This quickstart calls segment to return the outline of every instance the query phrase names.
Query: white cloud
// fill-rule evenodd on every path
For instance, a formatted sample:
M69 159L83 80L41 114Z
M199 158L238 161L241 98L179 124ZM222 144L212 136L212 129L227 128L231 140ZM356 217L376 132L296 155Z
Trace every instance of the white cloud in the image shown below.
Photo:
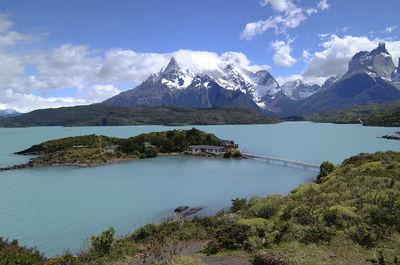
M327 1L328 0L321 0L317 5L318 8L322 10L325 10L329 8L330 6Z
M46 98L38 96L32 94L22 93L16 93L10 89L0 89L1 109L12 108L20 112L26 112L31 111L35 109L48 108L53 108L65 106L72 106L85 104L87 103L85 100L68 97L54 97Z
M320 51L311 54L311 58L305 68L301 75L296 75L288 77L278 77L277 80L286 81L292 81L296 79L300 79L307 83L314 83L321 84L328 78L332 76L342 75L346 73L348 69L348 64L351 59L357 52L365 50L366 51L370 51L374 49L378 46L378 43L384 41L381 39L369 39L368 37L348 36L340 37L336 35L331 35L328 39L323 41L320 45L323 49ZM386 41L386 47L393 57L394 62L397 63L400 53L400 41ZM303 58L305 54L309 57L306 51L303 51Z
M9 21L9 16L6 14L0 14L0 33L2 33L8 31L8 29L12 27L13 25L13 23L10 19Z
M166 66L170 59L174 56L182 68L198 70L216 69L221 64L232 64L238 67L252 71L270 68L266 65L253 65L244 54L235 52L227 52L220 55L212 52L183 50L163 54L159 53L138 53L132 50L114 49L103 51L92 50L88 45L79 45L65 44L47 51L38 51L22 55L16 55L11 52L14 45L29 39L21 36L28 36L10 30L13 24L6 16L0 14L0 74L0 109L11 108L24 112L39 108L67 106L100 102L121 92L118 87L118 83L128 83L137 84L143 81L152 74L158 72L161 68ZM57 94L58 89L77 90L75 94L68 97L48 97L47 95ZM2 41L1 36L12 36L13 41ZM7 49L1 49L2 44L7 45Z
M283 12L294 7L293 3L289 0L264 0L260 2L261 7L262 6L265 6L269 4L270 4L275 11L279 12Z
M394 31L397 27L395 24L394 26L386 27L384 31L382 32L385 33L389 33L389 34L393 32L393 29Z
M261 20L254 22L248 23L245 28L241 34L241 38L247 40L251 40L256 36L261 34L270 29L274 29L276 33L286 33L287 30L296 28L311 15L318 12L315 8L303 8L298 6L294 4L292 0L264 0L260 2L260 6L265 6L270 5L273 10L280 15L272 16L265 20Z
M105 85L96 85L89 87L87 93L83 96L89 104L90 103L96 103L101 102L107 99L120 93L121 91L113 86L112 84L109 84Z
M282 41L276 41L270 44L275 51L275 53L273 56L273 60L275 65L279 66L283 66L287 67L293 65L297 60L290 55L292 49L291 49L290 45L291 41L286 42Z
M309 50L303 50L301 59L305 62L308 62L309 60L312 56L312 55Z

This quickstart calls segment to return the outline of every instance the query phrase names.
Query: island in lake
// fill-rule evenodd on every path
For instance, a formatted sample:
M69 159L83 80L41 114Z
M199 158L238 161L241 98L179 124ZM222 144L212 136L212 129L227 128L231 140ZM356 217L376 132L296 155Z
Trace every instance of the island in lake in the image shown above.
M128 138L120 138L94 135L90 135L71 137L48 141L32 146L25 150L14 153L20 155L36 155L29 162L0 169L1 170L8 170L33 167L71 165L88 167L102 165L116 162L126 160L150 158L165 154L180 155L184 154L200 156L217 157L240 157L240 152L237 145L231 140L222 140L212 134L193 128L189 130L173 130L143 134Z

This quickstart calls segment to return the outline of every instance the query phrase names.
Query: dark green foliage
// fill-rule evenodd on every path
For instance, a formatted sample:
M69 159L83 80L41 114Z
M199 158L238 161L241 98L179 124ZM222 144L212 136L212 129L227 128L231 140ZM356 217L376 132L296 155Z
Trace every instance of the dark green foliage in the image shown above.
M103 231L100 235L96 236L92 235L91 238L91 250L94 254L99 256L101 257L105 255L110 253L112 243L113 243L115 231L111 226L108 230Z
M187 125L226 124L267 124L280 122L279 119L270 117L262 114L248 107L230 106L214 108L215 109L197 109L168 105L157 107L146 106L120 107L102 104L95 104L93 105L36 110L16 117L0 117L0 127L16 127L39 126L107 126L130 125L167 125L172 126Z
M209 242L209 244L205 247L204 252L209 255L214 254L223 249L230 250L243 249L250 235L250 229L249 225L235 224L236 223L224 226L217 230L216 233L215 239Z
M145 150L146 158L150 158L157 157L158 153L158 149L154 147L149 147L145 148Z
M118 138L105 136L98 136L93 134L91 135L79 136L63 138L55 140L46 141L38 145L34 145L27 149L15 154L30 154L39 155L53 153L59 151L65 151L70 149L93 148L102 148L106 146L118 144L120 140Z
M370 262L373 264L384 265L396 265L400 264L400 262L398 260L397 256L394 257L392 263L387 263L385 260L384 253L383 255L383 250L378 250L377 253L377 259L368 259L365 261Z
M334 235L334 234L335 233L325 226L321 224L316 224L318 225L306 226L304 227L302 239L301 237L300 242L307 244L313 243L324 242L329 242Z
M230 152L226 152L223 154L223 158L230 158L232 155L232 153Z
M240 211L247 210L249 207L248 203L246 198L238 198L236 199L232 199L232 205L230 209L231 211L235 213Z
M257 217L264 218L264 219L268 219L275 215L278 211L278 209L277 207L273 205L268 205L268 204L263 206L258 210L257 215Z
M155 155L157 150L158 150L162 153L183 152L186 151L189 145L220 145L220 140L216 136L212 134L208 134L195 128L188 130L173 130L161 132L155 132L146 134L142 134L137 136L122 140L120 143L122 150L127 153L131 153L137 151L140 153L146 153L146 157L154 157L151 155ZM144 143L149 142L154 147L149 147L145 148Z
M34 248L30 248L19 246L17 239L10 242L8 240L4 240L0 236L0 264L9 265L35 265L44 264L46 259L39 251Z
M305 115L301 118L317 122L346 123L360 123L360 118L364 125L371 126L383 126L396 127L400 126L400 100L396 100L388 103L381 103L364 105L337 110L324 112Z
M181 153L187 150L189 145L220 145L222 141L214 135L206 133L195 128L188 130L174 130L144 134L139 135L125 139L104 136L90 135L65 138L44 142L17 153L18 154L32 154L41 156L31 159L28 163L21 165L17 165L14 169L26 167L43 166L50 166L56 164L100 165L112 161L117 161L122 159L147 158L157 157L158 152L167 153ZM112 152L106 152L104 148L115 144L118 148Z
M232 154L232 157L237 158L242 156L240 151L239 150L235 150Z
M332 172L335 168L335 166L331 163L327 161L321 163L320 167L320 171L317 177L316 183L321 183L323 182L325 177Z

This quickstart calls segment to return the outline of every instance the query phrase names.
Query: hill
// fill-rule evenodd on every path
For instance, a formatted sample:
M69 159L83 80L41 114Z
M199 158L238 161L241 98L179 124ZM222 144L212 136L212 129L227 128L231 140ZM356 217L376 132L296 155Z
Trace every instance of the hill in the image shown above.
M14 153L20 155L33 155L38 156L31 159L27 163L4 168L0 168L0 171L34 167L61 165L96 166L119 161L126 160L149 158L156 157L159 152L164 153L168 153L183 154L190 145L207 145L222 146L221 140L214 135L193 128L189 130L174 130L144 134L128 138L120 138L104 136L90 135L70 137L47 141L33 146L25 150Z
M392 102L386 103L380 103L364 105L338 110L324 112L304 115L298 119L303 120L308 120L316 122L344 123L360 123L360 119L365 126L379 126L396 127L400 126L400 99Z
M169 105L156 107L146 106L120 107L102 104L91 105L37 110L15 117L0 117L0 127L17 127L40 126L107 126L130 125L166 125L170 126L185 125L230 124L260 124L279 123L279 119L267 116L247 107L238 107L230 106L211 109L196 109Z

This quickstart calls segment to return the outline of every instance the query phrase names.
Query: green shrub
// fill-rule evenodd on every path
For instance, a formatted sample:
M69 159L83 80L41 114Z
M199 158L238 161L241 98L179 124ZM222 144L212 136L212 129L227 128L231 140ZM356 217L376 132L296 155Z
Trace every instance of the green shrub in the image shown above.
M107 254L109 254L114 238L115 230L111 227L107 230L103 231L100 235L96 236L92 235L91 238L91 251L95 254L99 256L103 256Z
M276 206L270 205L269 206L268 204L263 206L258 210L257 215L257 217L264 218L264 219L268 219L275 215L278 211L278 208Z
M331 163L327 161L324 161L320 166L320 171L317 177L316 183L321 183L325 181L325 179L324 178L332 172L335 168L335 166Z
M214 254L223 249L230 250L243 249L248 241L250 234L250 230L248 225L236 224L235 223L230 225L224 226L217 230L215 239L209 242L209 244L205 247L204 252L209 255L210 254Z
M249 207L248 203L246 198L238 198L230 200L232 201L232 205L230 209L231 212L235 213L239 211L244 211L248 209Z
M18 245L18 241L14 240L10 242L8 240L4 240L0 236L0 264L11 265L37 265L45 263L46 259L37 249L24 247Z
M232 153L232 157L237 158L241 157L242 156L240 150L236 150Z
M147 147L145 150L146 158L150 158L157 157L158 153L158 149L155 147Z
M357 214L355 212L355 207L350 207L339 205L335 205L324 211L323 215L323 219L328 226L332 226L334 225L338 227L338 228L342 228L350 225L355 222L357 218Z
M370 226L364 223L360 223L346 231L346 234L348 234L352 240L361 245L366 247L370 247L374 246L377 241L378 238L373 228L373 227Z
M229 158L233 155L232 154L229 150L227 153L226 151L223 155L223 158Z
M300 240L300 242L307 244L312 243L317 243L321 241L325 242L329 242L331 239L335 234L333 231L324 226L317 224L319 225L307 226L303 227L303 236Z

